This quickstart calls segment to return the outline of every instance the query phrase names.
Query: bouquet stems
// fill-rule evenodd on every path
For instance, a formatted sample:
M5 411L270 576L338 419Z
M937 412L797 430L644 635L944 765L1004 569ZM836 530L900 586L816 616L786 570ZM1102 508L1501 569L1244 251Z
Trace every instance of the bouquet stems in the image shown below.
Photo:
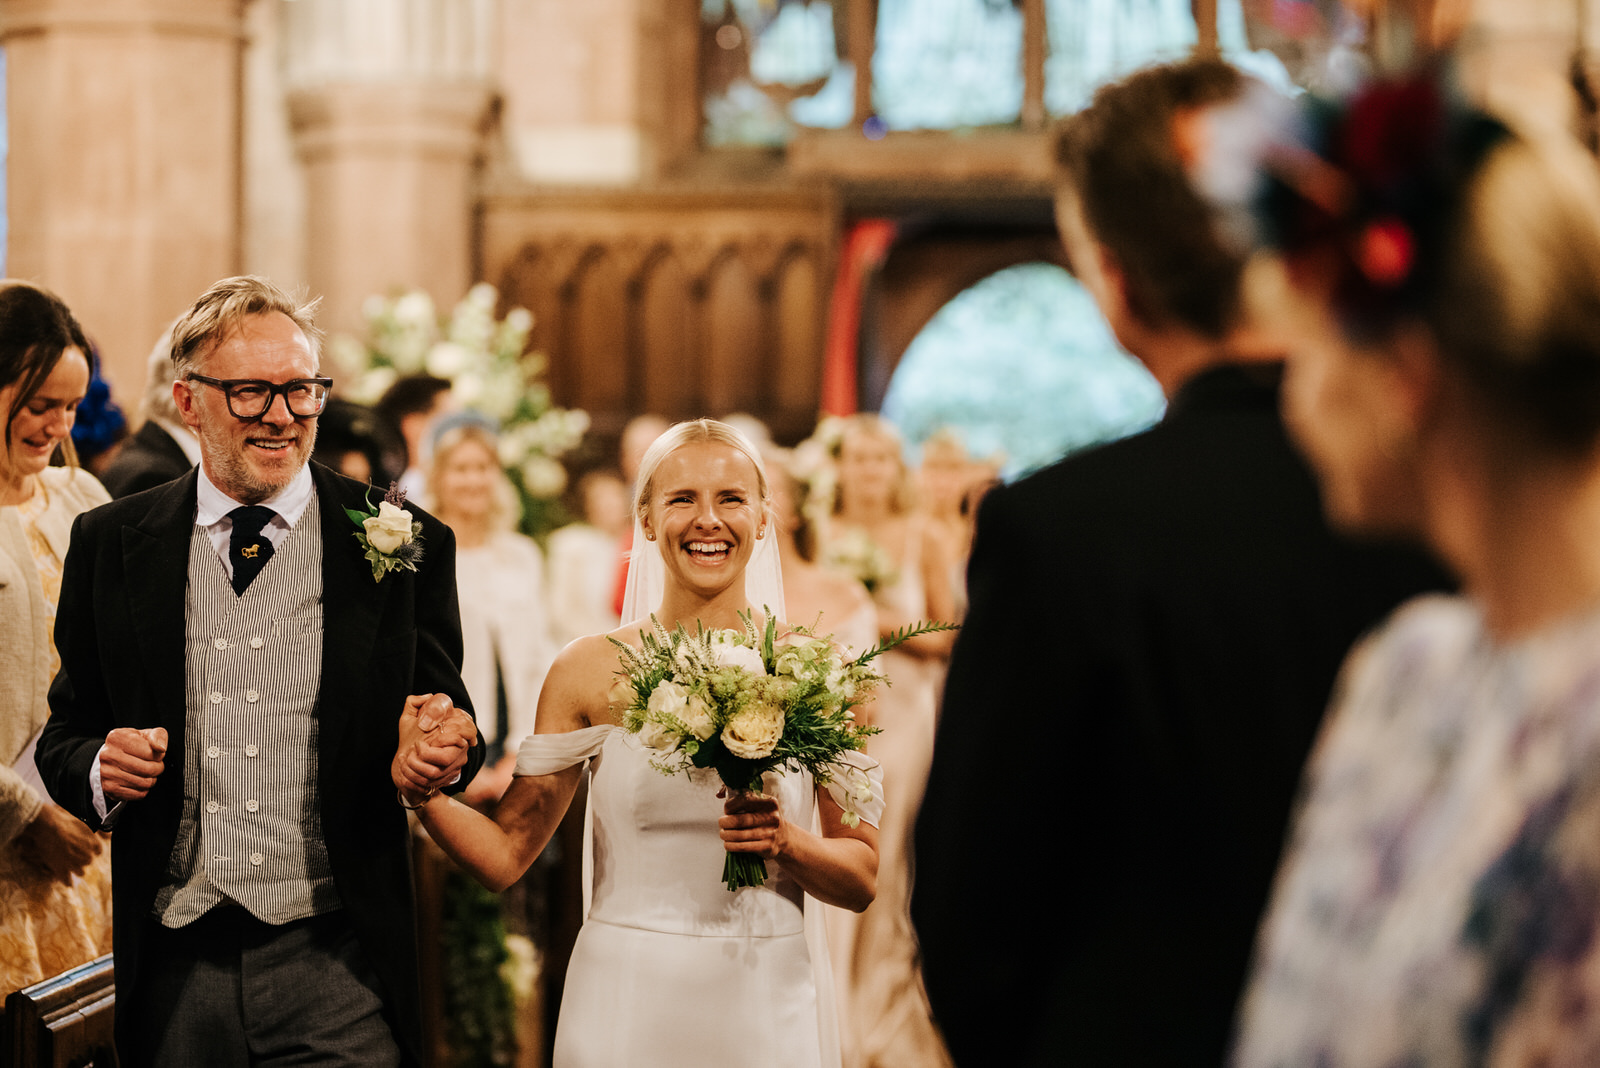
M767 876L766 864L762 858L753 854L728 852L725 856L723 880L729 891L735 891L744 887L758 887L763 886Z

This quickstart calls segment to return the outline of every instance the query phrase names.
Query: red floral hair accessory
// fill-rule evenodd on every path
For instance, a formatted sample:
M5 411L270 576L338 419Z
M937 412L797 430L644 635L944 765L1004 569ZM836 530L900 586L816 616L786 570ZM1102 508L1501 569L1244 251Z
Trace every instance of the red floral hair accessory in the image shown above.
M1281 251L1293 273L1333 270L1333 301L1346 324L1356 332L1381 332L1427 300L1447 235L1468 182L1493 146L1510 134L1501 123L1458 102L1440 69L1430 67L1371 83L1345 101L1310 100L1301 111L1295 137L1276 144L1263 159L1266 187L1256 209L1266 240Z

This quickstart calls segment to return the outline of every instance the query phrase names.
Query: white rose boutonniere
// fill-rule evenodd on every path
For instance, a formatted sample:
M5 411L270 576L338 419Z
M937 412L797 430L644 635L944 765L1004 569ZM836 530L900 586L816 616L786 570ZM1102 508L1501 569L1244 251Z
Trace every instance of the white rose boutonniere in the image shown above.
M404 509L405 492L392 483L389 491L377 507L368 511L346 509L347 515L358 528L355 536L372 568L374 581L378 582L389 572L395 570L416 571L422 556L421 523L416 521L408 510Z

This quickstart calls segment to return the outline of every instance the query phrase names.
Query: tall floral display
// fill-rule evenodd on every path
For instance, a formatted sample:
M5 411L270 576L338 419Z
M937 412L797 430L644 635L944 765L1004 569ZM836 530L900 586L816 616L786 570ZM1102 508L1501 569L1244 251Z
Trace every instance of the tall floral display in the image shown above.
M544 356L525 351L534 318L525 308L515 307L496 320L497 289L486 282L472 287L447 317L439 315L429 295L417 289L395 296L369 298L363 308L367 328L364 340L340 334L331 340L331 352L344 377L340 390L346 398L372 404L401 376L424 373L451 381L455 403L488 416L498 424L500 460L521 496L523 531L539 537L564 521L559 501L568 477L559 457L577 444L590 425L585 411L555 407L541 378Z

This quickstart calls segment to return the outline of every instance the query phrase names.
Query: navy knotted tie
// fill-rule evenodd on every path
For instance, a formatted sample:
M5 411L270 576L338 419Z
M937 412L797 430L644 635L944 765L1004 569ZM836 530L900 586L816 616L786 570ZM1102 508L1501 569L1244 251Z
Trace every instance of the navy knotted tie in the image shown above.
M273 555L273 545L261 532L265 526L276 514L272 509L258 505L238 507L229 513L233 521L230 543L230 559L233 571L232 584L236 594L241 596Z

